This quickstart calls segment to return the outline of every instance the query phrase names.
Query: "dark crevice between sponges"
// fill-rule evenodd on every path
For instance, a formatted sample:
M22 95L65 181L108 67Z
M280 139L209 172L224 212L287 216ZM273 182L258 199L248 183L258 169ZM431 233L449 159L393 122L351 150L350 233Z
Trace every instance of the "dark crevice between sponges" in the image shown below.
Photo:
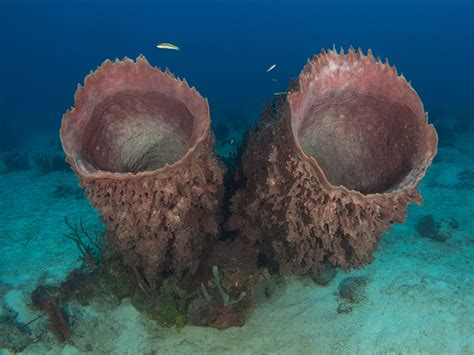
M250 130L250 128L245 134L242 145L238 147L236 152L226 156L218 155L218 157L226 167L226 171L224 175L224 195L222 207L222 217L223 224L228 220L231 214L230 209L231 203L231 199L234 195L246 182L241 177L244 175L241 173L242 169L241 160L246 140ZM237 237L237 233L233 231L228 231L224 228L221 228L222 232L220 236L219 240L232 240Z

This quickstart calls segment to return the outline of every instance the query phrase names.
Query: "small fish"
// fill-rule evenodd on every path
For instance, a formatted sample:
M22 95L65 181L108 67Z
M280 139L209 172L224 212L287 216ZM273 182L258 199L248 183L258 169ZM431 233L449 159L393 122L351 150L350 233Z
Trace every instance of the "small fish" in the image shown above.
M228 142L228 144L232 145L233 143L234 145L234 140L232 139L231 138Z
M277 82L277 79L273 78L272 77L272 81Z
M177 46L169 43L161 43L156 46L156 47L162 49L167 49L179 51L181 49Z
M269 72L273 70L276 66L276 64L271 65L269 68L268 68L266 72L268 73Z
M287 93L287 91L283 91L285 92L276 92L272 95L278 96L279 95L286 95Z

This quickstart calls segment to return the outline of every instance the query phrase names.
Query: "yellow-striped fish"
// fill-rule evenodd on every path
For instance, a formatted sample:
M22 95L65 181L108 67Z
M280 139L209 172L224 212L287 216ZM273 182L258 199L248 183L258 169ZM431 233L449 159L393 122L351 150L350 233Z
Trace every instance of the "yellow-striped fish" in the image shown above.
M167 49L179 51L180 49L179 47L170 43L160 43L155 47L162 49Z
M268 68L266 72L268 73L269 72L273 70L276 66L276 64L271 65L269 68Z

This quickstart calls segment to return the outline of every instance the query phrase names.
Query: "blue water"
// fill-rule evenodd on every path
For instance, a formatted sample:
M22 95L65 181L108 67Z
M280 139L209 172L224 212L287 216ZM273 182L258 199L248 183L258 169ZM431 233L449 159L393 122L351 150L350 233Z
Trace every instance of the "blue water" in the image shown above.
M474 263L474 1L289 0L193 1L96 0L46 1L0 0L0 354L23 350L27 354L86 352L123 354L186 353L313 354L332 353L474 353ZM103 228L98 215L78 187L77 179L66 163L58 140L62 114L72 106L77 85L106 59L145 56L152 65L169 69L177 76L184 78L209 100L213 128L217 136L217 152L223 156L236 150L247 127L257 122L262 107L277 92L286 91L289 79L296 78L309 57L334 45L338 48L360 47L388 60L412 82L440 136L439 153L420 186L425 205L409 207L406 224L396 225L384 235L374 263L347 273L340 272L324 287L307 278L288 278L277 285L274 297L250 314L244 326L220 332L210 328L163 329L136 311L129 300L112 304L95 300L88 305L64 301L63 308L74 335L66 342L59 342L50 331L45 312L32 304L31 293L39 284L58 285L83 264L79 249L63 235L72 232L64 223L64 216L74 225L81 219L90 234L101 235ZM340 287L348 277L360 277L367 281L365 301L348 306L340 297ZM162 50L155 47L165 41L181 47L180 51ZM432 221L436 234L424 233L420 221ZM271 73L265 72L272 63L278 65Z
M0 27L1 39L0 73L2 80L0 91L0 118L12 134L30 135L39 130L57 131L62 113L73 104L73 93L86 74L108 58L136 57L142 52L154 66L168 67L177 75L185 78L209 98L213 121L234 120L240 123L256 120L264 101L276 91L285 91L288 78L297 76L306 60L322 48L354 46L373 50L374 54L390 60L411 81L424 102L426 110L439 118L452 119L472 113L474 105L474 60L473 1L396 1L274 1L91 1L18 1L2 0L0 4ZM159 50L155 47L158 42L170 42L183 48L180 52ZM278 65L272 76L265 73L265 69L274 62Z

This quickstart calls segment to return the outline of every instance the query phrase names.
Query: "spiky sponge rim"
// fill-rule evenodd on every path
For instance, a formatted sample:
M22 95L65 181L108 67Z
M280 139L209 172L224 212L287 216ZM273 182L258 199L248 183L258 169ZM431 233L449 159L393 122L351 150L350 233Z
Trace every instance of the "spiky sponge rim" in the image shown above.
M299 76L297 89L289 92L287 98L289 106L288 125L292 132L293 143L299 156L310 164L316 174L320 177L321 181L329 191L342 191L364 199L368 198L394 197L401 191L413 190L424 176L437 151L437 134L432 124L428 124L428 116L418 95L402 73L399 75L395 66L391 66L386 59L384 64L379 57L375 58L369 48L366 56L359 47L357 53L351 45L346 55L341 47L339 54L335 48L331 50L323 50L306 63ZM416 114L422 127L426 143L426 147L420 167L415 169L395 190L385 193L363 194L355 190L350 190L343 186L335 186L330 183L325 174L313 157L309 156L303 151L296 132L298 132L300 121L309 105L326 98L332 93L348 89L360 93L377 95L385 97L393 102L400 102L409 107Z
M80 176L86 178L102 178L127 179L155 175L166 175L174 169L189 160L199 145L208 135L210 127L210 114L208 101L199 94L195 87L190 87L185 79L177 78L168 70L163 71L159 68L150 65L143 55L139 55L135 61L126 57L122 60L117 59L113 62L107 59L84 79L84 86L79 85L74 97L74 106L65 112L62 118L60 133L61 140L67 159ZM154 91L176 98L184 104L192 114L194 118L193 133L191 139L192 145L180 160L155 170L135 173L127 172L126 173L102 171L89 166L80 157L78 150L80 150L81 133L88 120L91 116L96 105L100 103L108 96L124 90L131 90Z

